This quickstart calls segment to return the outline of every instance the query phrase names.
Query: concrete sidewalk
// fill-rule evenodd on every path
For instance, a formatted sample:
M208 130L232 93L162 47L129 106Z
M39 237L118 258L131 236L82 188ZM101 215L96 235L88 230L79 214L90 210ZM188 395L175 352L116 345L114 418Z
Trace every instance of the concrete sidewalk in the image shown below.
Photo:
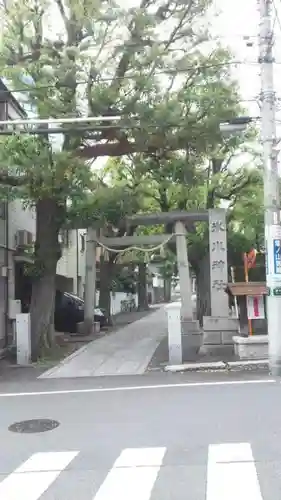
M165 315L165 307L161 306L158 310L139 320L126 326L111 334L95 340L75 352L56 366L43 373L39 378L65 378L120 375L130 375L143 374L145 371L158 346L167 334L167 321Z

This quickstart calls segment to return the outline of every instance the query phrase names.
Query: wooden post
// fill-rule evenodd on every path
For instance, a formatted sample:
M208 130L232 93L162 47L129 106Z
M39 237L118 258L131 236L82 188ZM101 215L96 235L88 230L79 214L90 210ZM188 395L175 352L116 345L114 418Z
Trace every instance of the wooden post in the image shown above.
M238 322L238 330L239 336L241 332L240 325L239 311L238 304L237 296L235 294L234 297L234 302L235 312ZM234 268L232 265L230 269L231 273L231 278L233 283L235 283L235 273Z
M245 282L247 283L249 282L248 267L247 253L245 251L244 256L244 268ZM250 337L253 333L252 326L252 320L250 319L248 319L248 330ZM247 303L246 305L247 317L248 317Z

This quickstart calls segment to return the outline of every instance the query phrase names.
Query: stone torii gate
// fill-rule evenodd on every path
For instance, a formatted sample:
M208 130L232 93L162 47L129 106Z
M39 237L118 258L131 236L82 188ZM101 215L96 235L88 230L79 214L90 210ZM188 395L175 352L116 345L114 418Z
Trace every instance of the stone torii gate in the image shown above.
M217 208L198 212L177 211L164 213L143 214L127 217L124 222L127 228L140 225L147 226L172 224L174 229L174 238L176 242L177 259L179 275L181 299L181 320L183 335L189 336L189 344L187 349L190 353L198 350L202 342L198 322L193 320L192 301L192 295L186 236L187 232L186 227L187 223L202 221L209 223L210 271L211 316L203 318L203 343L205 351L211 351L215 348L233 343L232 337L237 331L237 326L229 316L228 297L225 291L228 280L227 251L226 216L225 210ZM130 246L157 245L165 242L172 235L166 234L125 236L121 237L102 237L98 238L95 230L89 227L86 248L86 272L85 295L85 317L91 318L95 300L95 282L96 276L95 261L96 245L100 243L110 248L125 248ZM182 360L182 351L177 345L175 351L180 352L177 357L179 364Z
M186 232L186 224L191 222L208 220L208 212L191 213L178 211L172 212L148 214L144 214L127 217L126 221L128 229L132 226L151 226L172 224L175 235L176 243L177 258L181 296L181 315L183 320L188 321L192 321L193 311L192 312L191 287L191 283L189 266L187 249Z
M147 226L169 224L173 223L176 242L177 256L180 283L182 306L182 316L187 319L192 318L191 299L191 289L186 236L187 232L186 225L191 222L197 222L201 221L209 223L210 272L211 292L211 316L216 317L228 317L228 298L225 292L225 288L228 282L227 249L226 214L224 209L217 208L195 212L176 211L164 213L144 214L129 217L126 219L128 227L134 225L143 225ZM163 240L169 236L164 234ZM152 236L147 236L147 241ZM138 238L134 236L131 238Z
M95 307L96 287L96 267L97 253L96 251L98 246L103 246L106 248L125 250L133 246L142 247L147 245L157 246L163 244L167 241L172 241L177 235L164 234L146 235L139 235L116 237L105 237L98 234L98 228L88 227L87 232L86 244L85 273L85 293L84 332L89 332L92 328L92 323L93 311Z

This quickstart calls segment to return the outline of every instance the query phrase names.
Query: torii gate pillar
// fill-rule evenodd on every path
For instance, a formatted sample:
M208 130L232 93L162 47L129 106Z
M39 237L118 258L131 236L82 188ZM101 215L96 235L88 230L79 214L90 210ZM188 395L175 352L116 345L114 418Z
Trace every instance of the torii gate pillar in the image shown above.
M196 359L197 354L201 345L202 339L198 321L193 319L192 296L192 291L189 266L186 233L186 229L184 223L176 220L174 229L176 234L176 247L181 299L180 316L178 323L179 332L175 331L176 325L172 324L172 331L169 331L169 358L170 363L180 364L184 360L191 360ZM178 339L174 342L175 334ZM176 309L174 307L174 313L177 313ZM173 311L169 310L170 316ZM169 322L168 329L169 330Z
M192 320L193 315L192 306L192 296L191 283L187 251L186 230L185 225L180 221L175 222L176 243L177 259L179 276L181 299L181 315L183 320Z

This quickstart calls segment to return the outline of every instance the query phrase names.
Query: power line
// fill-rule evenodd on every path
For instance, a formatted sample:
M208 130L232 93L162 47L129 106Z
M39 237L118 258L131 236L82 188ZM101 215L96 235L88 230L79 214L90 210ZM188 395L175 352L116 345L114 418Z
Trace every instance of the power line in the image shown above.
M5 136L29 134L31 135L60 134L78 134L82 132L97 132L107 130L116 130L120 131L131 130L138 130L143 131L147 129L151 130L159 128L168 130L185 128L187 124L184 121L176 123L167 122L163 124L155 123L149 123L144 126L141 124L141 120L137 116L133 117L136 121L129 124L116 124L116 123L105 125L91 125L94 122L108 122L112 120L121 120L123 116L108 116L102 117L86 117L82 118L78 117L55 119L40 119L12 120L0 122L2 126L9 125L14 128L10 129L4 128L2 131L0 128L0 134ZM48 127L48 124L58 124L60 123L68 124L71 126L64 128L52 127ZM21 128L17 130L13 127L20 126L28 127L29 125L33 126L38 124L38 128ZM259 121L261 117L259 116L249 118L250 121ZM281 120L277 119L276 122L281 124ZM78 125L81 124L84 126L75 126L76 122ZM46 124L46 129L41 126ZM88 122L90 125L84 125Z
M2 131L0 128L0 135L17 135L28 134L32 135L59 134L63 134L87 132L97 132L107 130L115 130L119 131L132 130L138 130L142 131L154 129L184 129L188 124L184 121L175 123L169 122L161 123L148 123L144 125L141 122L140 118L134 117L139 123L135 122L123 124L122 123L118 124L115 123L106 125L95 125L91 124L93 122L117 120L121 120L123 117L104 117L69 118L63 118L54 120L50 119L24 120L0 121L1 125L5 126L10 125L12 129L3 128ZM70 125L69 127L48 127L48 124L58 124L63 122ZM33 126L38 124L38 128L28 128L30 125ZM251 118L253 120L260 120L259 116ZM14 128L17 126L21 126L25 127L17 130ZM76 122L79 125L81 122L84 126L75 126ZM85 125L87 121L91 125ZM45 128L41 127L46 124Z
M148 124L144 126L136 124L128 125L118 125L120 126L112 125L98 125L94 127L78 127L56 128L42 128L11 130L0 130L0 136L32 135L58 135L62 134L67 135L78 135L82 133L84 134L88 132L91 133L95 132L110 131L115 130L120 132L123 131L135 131L137 130L142 132L148 131L153 133L159 129L161 129L161 133L166 132L172 129L176 129L178 131L186 129L187 124L171 124L167 123L163 124ZM86 140L93 140L98 138L89 136Z
M91 132L107 130L141 130L159 128L169 129L173 128L177 129L186 127L186 123L184 121L181 123L149 123L144 126L140 123L122 124L123 123L117 124L101 125L81 126L60 128L56 127L57 128L48 127L48 123L60 123L64 121L63 117L62 119L53 120L51 119L41 120L39 119L34 121L28 120L14 121L0 122L4 126L8 124L12 126L14 130L4 128L2 131L0 128L0 135L12 135L29 133L32 135L39 134L37 135L52 134L67 134L71 132ZM78 120L78 124L81 123L116 120L123 117L95 117L91 121L91 117L80 119L74 117L67 119L66 123L73 125ZM38 124L40 128L30 128L32 129L24 128L15 130L14 127L19 126L24 126L35 125ZM41 127L41 124L46 125L46 129ZM140 120L136 116L135 118L140 122Z
M220 68L233 66L240 65L258 65L258 61L230 61L226 62L201 65L196 65L196 64L177 69L168 69L155 72L153 76L158 76L164 75L171 76L175 76L186 73L190 71L195 71L199 70ZM6 90L0 91L0 94L4 93L19 93L30 92L38 90L50 89L73 88L72 86L65 83L60 83L59 82L52 84L48 85L44 85L34 86L30 84L30 87L26 88L26 86L22 88L14 90ZM142 76L146 76L139 73L134 73L130 75L125 75L122 77L116 77L114 76L110 77L96 78L96 84L121 80L131 80ZM77 82L76 81L75 86L88 84L90 82L87 80L81 80ZM92 82L94 83L95 79L93 77Z

